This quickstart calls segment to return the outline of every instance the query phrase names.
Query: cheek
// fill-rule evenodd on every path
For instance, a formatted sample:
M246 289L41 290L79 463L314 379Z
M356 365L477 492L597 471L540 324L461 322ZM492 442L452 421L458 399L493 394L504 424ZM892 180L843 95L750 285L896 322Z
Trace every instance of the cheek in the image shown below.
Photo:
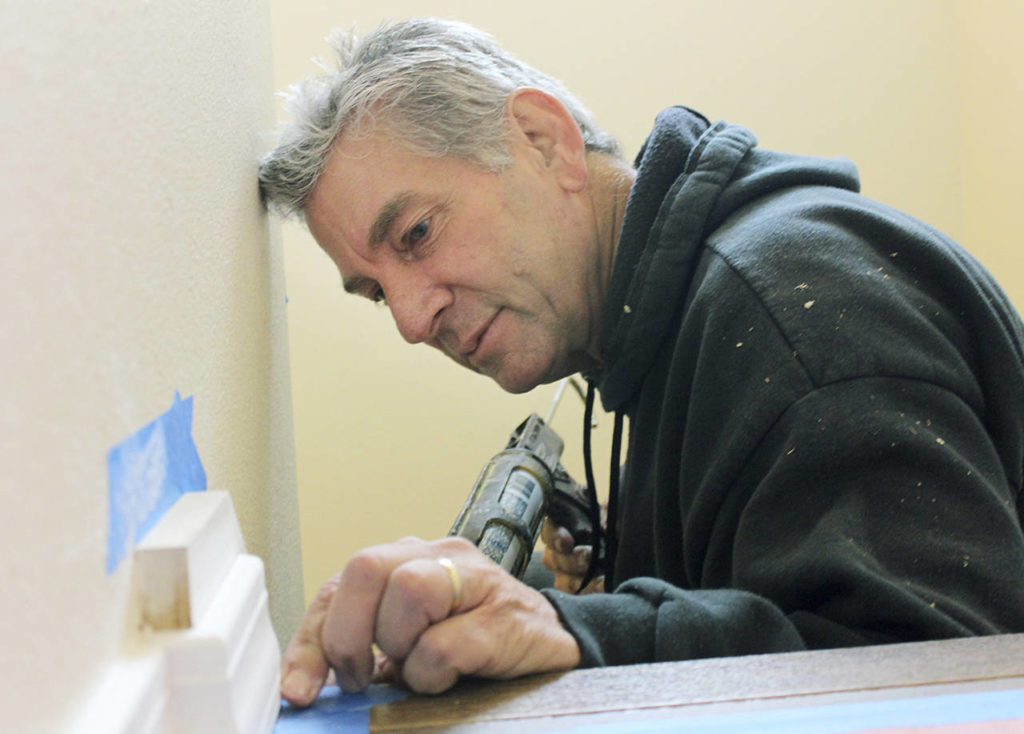
M555 243L548 240L543 234L530 229L536 222L536 217L523 216L518 219L503 211L501 216L492 217L476 216L467 218L457 232L452 231L452 256L446 267L457 280L478 291L492 294L514 306L522 308L536 308L539 302L547 300L546 296L538 297L538 293L548 288L546 281L551 280L557 283L561 278Z

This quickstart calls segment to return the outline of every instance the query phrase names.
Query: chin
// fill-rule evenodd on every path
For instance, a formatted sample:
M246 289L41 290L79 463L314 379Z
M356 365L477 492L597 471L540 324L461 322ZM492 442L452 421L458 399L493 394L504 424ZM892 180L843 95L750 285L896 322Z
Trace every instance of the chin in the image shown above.
M553 383L565 377L575 374L576 370L564 369L560 370L551 369L541 372L512 373L499 371L498 373L489 375L504 391L514 394L520 394L528 392L541 385Z
M548 381L544 379L545 374L526 369L499 369L492 373L485 373L505 391L512 394L520 394L525 393Z
M520 394L528 392L542 383L538 380L528 381L517 380L511 381L504 379L499 376L492 376L492 379L505 391L512 394Z
M465 362L459 362L479 374L490 378L503 390L512 394L526 393L543 384L548 384L574 373L563 360L551 360L538 349L518 354L519 359L507 359L507 355L484 364L474 366Z

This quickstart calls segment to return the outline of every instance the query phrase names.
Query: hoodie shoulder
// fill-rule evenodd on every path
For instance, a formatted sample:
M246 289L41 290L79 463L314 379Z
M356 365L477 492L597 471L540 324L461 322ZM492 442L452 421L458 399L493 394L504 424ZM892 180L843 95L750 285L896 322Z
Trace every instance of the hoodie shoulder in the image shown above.
M843 159L829 160L759 151L755 135L744 127L722 121L712 124L686 108L673 108L661 114L637 161L638 171L627 208L605 311L603 334L604 365L600 381L602 402L608 411L620 408L641 384L683 303L708 235L732 214L775 191L797 186L827 186L857 191L860 183L853 164Z

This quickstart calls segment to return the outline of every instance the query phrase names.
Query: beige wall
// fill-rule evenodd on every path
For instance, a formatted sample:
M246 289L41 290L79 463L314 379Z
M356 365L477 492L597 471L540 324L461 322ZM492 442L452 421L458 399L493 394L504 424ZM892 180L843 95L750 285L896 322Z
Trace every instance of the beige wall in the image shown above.
M851 4L813 0L637 0L608 9L577 0L493 4L459 0L336 3L323 0L272 0L276 85L280 88L314 70L309 58L326 53L322 39L332 26L374 27L381 19L430 14L458 18L482 26L524 59L564 80L633 154L642 141L657 110L679 102L753 128L765 147L812 154L849 156L859 165L866 193L909 211L958 237L992 268L1018 303L1024 303L1024 272L1016 249L1021 149L1014 131L1024 128L1021 79L1024 57L1014 36L1024 24L1018 0L863 0ZM299 226L289 225L285 237L300 502L307 596L358 547L410 534L435 537L446 532L480 468L524 414L545 408L551 387L513 398L427 349L402 343L386 312L344 295L331 265ZM572 399L555 419L555 428L567 438L570 467L580 476L580 404ZM606 488L608 420L603 420L594 444L602 450L596 473L602 489Z
M254 173L273 116L268 4L238 0L139 3L14 0L0 3L0 283L6 308L0 333L0 372L5 390L0 417L0 553L3 587L0 597L0 708L4 732L59 732L124 645L131 576L130 560L106 574L107 451L171 407L175 391L194 398L193 435L211 488L231 491L249 550L265 559L277 629L289 630L302 609L282 256L259 205Z
M956 4L956 19L960 52L959 85L965 143L960 150L963 171L961 211L962 221L961 238L999 277L1019 308L1024 308L1024 250L1021 233L1020 214L1024 205L1024 186L1021 182L1021 173L1024 169L1024 149L1017 138L1024 127L1024 55L1020 43L1020 33L1024 26L1024 4L1015 0L979 0Z

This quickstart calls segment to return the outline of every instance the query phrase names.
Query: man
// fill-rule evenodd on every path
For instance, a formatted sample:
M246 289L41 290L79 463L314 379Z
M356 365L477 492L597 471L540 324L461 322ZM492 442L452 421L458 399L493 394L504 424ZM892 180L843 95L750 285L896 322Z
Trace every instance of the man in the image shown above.
M582 371L607 408L631 421L621 492L612 468L607 592L576 595L555 589L535 590L511 578L465 541L409 539L364 550L322 588L285 655L282 694L299 705L312 701L332 667L343 690L361 690L377 675L395 675L416 691L441 692L463 675L503 677L576 667L918 640L1024 630L1024 548L1018 506L1024 462L1024 376L1021 322L991 277L957 244L917 220L860 196L851 164L761 151L751 132L680 107L663 111L633 168L619 159L616 146L560 84L509 57L486 36L462 24L423 20L384 27L361 42L339 38L339 71L307 82L293 92L293 122L261 167L261 188L272 209L301 217L342 274L346 291L388 304L404 339L430 344L514 393ZM559 529L547 527L547 558L561 589L580 585L586 554Z

